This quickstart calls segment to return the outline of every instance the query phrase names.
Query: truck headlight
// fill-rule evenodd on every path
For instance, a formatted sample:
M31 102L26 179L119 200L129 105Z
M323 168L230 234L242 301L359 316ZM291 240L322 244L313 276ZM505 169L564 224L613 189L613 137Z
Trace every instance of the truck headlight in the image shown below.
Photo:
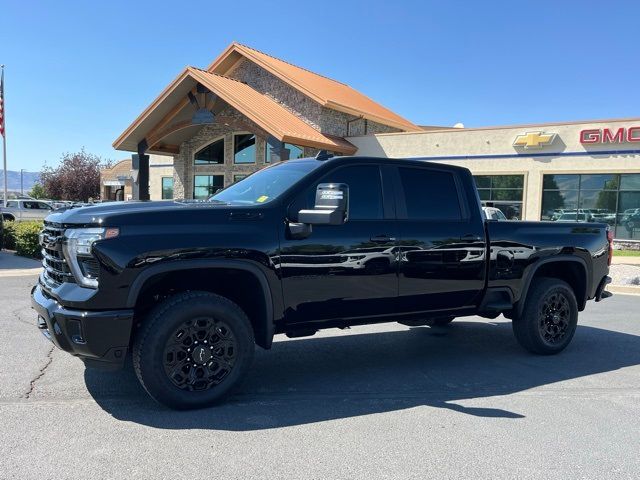
M116 228L74 228L65 230L63 248L64 254L72 273L79 285L86 287L98 288L98 278L80 267L80 262L93 259L91 251L94 241L117 237L120 231Z

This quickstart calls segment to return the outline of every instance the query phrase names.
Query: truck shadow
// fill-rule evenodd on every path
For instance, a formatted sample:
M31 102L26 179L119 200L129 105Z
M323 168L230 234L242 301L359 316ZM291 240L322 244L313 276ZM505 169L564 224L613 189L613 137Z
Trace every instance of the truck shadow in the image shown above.
M422 406L450 409L468 415L514 419L523 418L522 414L491 407L469 407L458 403L467 399L485 399L640 364L640 337L593 327L580 326L570 347L559 356L543 357L528 354L517 345L512 334L510 322L485 323L458 321L447 327L422 327L399 331L356 334L275 342L271 352L258 350L249 376L226 403L213 408L186 412L174 412L155 404L140 387L131 368L121 372L111 373L85 369L85 382L89 392L103 409L117 419L167 429L214 429L240 431L269 429L399 410ZM572 394L570 387L561 394Z

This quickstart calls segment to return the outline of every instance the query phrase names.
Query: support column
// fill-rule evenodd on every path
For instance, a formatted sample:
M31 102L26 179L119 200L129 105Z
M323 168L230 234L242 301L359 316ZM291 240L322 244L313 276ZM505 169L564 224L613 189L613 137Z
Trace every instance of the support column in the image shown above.
M132 154L132 170L135 172L132 187L132 198L135 200L150 200L149 191L149 155L141 154Z
M191 198L189 176L191 172L189 167L190 149L183 143L180 147L180 153L174 157L174 199L186 199Z

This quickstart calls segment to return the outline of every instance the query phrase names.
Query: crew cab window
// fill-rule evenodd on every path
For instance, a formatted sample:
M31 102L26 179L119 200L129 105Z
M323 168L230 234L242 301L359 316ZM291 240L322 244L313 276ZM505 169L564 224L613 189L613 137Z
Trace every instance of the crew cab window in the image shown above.
M7 208L16 208L18 207L18 203L15 201L8 201L7 204Z
M326 183L346 183L349 187L349 220L375 220L383 218L383 202L381 182L379 167L374 165L356 165L337 169L325 176L306 191L304 200L295 202L297 210L314 207L317 184Z
M418 168L406 168L400 167L399 171L403 187L408 219L445 220L460 220L462 216L457 187L452 173L437 170Z

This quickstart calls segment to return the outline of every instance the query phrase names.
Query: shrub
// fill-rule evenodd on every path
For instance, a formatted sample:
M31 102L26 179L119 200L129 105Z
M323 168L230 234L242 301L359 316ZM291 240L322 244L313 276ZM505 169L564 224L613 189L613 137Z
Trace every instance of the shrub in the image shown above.
M27 222L18 222L15 226L15 248L18 255L35 258L41 258L39 240L39 235L42 229L42 222L38 221L31 221Z
M16 226L17 222L13 221L6 221L6 219L3 223L3 248L11 250L15 250L16 234Z

